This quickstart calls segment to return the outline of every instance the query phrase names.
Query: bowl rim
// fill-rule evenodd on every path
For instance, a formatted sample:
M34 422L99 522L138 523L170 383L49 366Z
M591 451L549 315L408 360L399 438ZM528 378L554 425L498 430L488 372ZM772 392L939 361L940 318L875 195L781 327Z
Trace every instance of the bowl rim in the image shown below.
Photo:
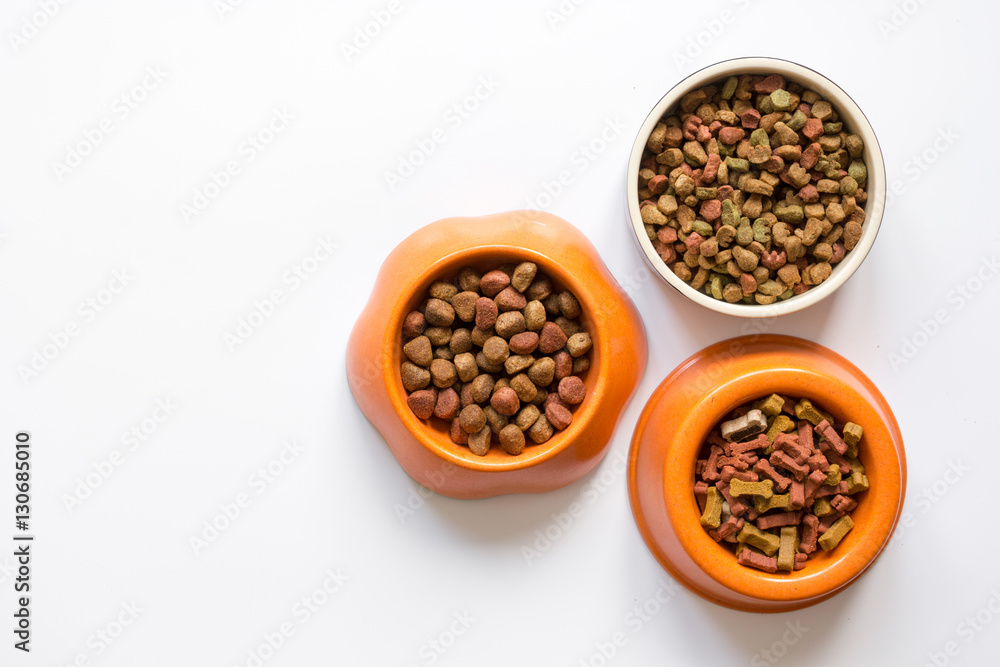
M626 168L626 207L634 238L645 259L659 276L688 299L717 312L742 317L772 317L793 313L815 304L832 294L855 273L871 249L879 230L885 207L886 181L884 160L878 139L867 117L852 97L837 84L816 70L792 61L778 58L755 56L728 59L708 65L694 72L670 88L651 110L637 132ZM862 136L865 144L864 154L868 175L869 190L862 236L858 243L836 267L828 279L804 293L767 305L731 303L715 299L693 288L675 275L658 256L646 234L639 209L638 188L638 172L646 142L652 130L666 112L677 103L684 94L722 77L738 73L780 73L787 78L817 91L834 104L840 116L850 121L852 131Z
M607 374L600 372L603 367L602 359L610 358L607 339L593 324L592 312L597 307L585 285L554 259L536 249L506 243L485 243L447 253L414 274L412 284L416 287L400 292L390 310L389 321L384 331L383 348L392 351L388 358L388 365L383 367L383 377L390 400L404 426L424 448L439 458L467 469L489 472L518 470L540 464L557 456L571 446L577 435L585 430L596 417L599 398L604 394L608 379ZM562 431L557 431L545 443L528 445L517 456L495 452L494 446L486 456L476 456L466 447L454 443L446 432L416 417L408 407L399 369L402 361L402 320L422 299L433 282L458 271L463 267L484 264L484 256L498 256L536 262L539 271L548 275L556 285L572 292L581 305L583 324L592 341L591 364L584 379L588 390L586 399L574 410L572 423ZM501 258L496 264L506 263Z

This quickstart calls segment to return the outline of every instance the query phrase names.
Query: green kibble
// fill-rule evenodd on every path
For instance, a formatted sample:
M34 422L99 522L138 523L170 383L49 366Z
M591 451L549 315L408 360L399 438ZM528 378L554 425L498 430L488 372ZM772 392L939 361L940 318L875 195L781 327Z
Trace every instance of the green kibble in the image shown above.
M836 547L848 532L855 526L850 516L843 516L831 525L827 531L818 539L819 546L825 551L829 551Z
M758 292L767 296L772 296L777 297L785 290L785 286L772 279L771 278L758 286L757 290Z
M761 128L753 130L750 136L750 142L751 146L758 146L762 145L770 147L770 140L766 131Z
M718 143L719 154L721 158L725 158L731 156L735 151L735 145L730 146L720 143Z
M721 518L723 499L722 495L716 487L712 486L707 489L707 497L706 506L700 521L703 526L714 528L718 528L721 523Z
M750 168L750 164L748 160L741 158L736 158L729 156L731 157L726 157L725 162L728 169L739 172L747 172Z
M859 186L865 183L867 176L867 168L863 161L859 160L853 160L847 170L850 177L854 179Z
M738 542L747 544L759 549L767 556L773 556L777 551L779 547L779 537L772 533L762 531L750 522L748 520L744 525L737 537Z
M761 95L758 99L757 108L762 115L770 114L775 110L770 95Z
M763 218L758 218L754 223L752 228L753 234L753 240L758 242L766 246L771 242L771 229L767 219Z
M657 231L654 226L649 224L645 224L644 227L648 237L651 241L657 238Z
M785 526L780 529L779 547L777 559L777 566L779 570L790 571L794 570L795 562L795 555L798 550L800 540L797 526Z
M778 495L776 494L766 499L759 496L754 497L754 507L758 514L762 514L773 509L777 509L790 510L790 493Z
M729 199L727 199L722 202L721 211L721 221L722 225L729 225L735 228L739 223L740 213L739 209L733 201Z
M774 109L778 111L788 111L791 107L791 95L785 89L777 89L770 94L770 102Z
M803 399L795 406L794 411L797 418L810 422L814 426L818 425L823 418L808 399Z
M697 187L695 190L695 196L700 200L707 200L716 198L717 189L716 187Z
M720 275L713 273L709 279L708 286L712 297L718 300L722 300L723 294L722 280Z
M704 238L710 238L714 233L714 227L709 223L702 220L695 220L693 223L693 230Z
M778 296L778 300L785 300L794 296L794 290L790 288Z
M835 486L839 484L842 478L840 467L838 464L830 464L827 479L822 482L823 485L831 486Z
M792 117L786 124L789 128L795 131L801 130L804 126L808 118L801 110L796 110Z
M844 123L837 121L839 122L829 122L823 123L823 130L825 134L835 134L839 133L842 129Z
M858 181L849 175L840 180L840 194L846 196L852 196L858 188Z
M842 439L849 445L857 445L863 436L863 428L859 425L853 422L848 422L843 429Z
M851 475L848 481L848 494L860 493L869 489L869 481L867 477L864 473L857 471L852 471Z
M815 500L815 501L812 507L812 513L819 517L824 517L836 513L828 497L823 497Z
M734 94L738 84L738 77L732 76L727 79L722 88L721 95L722 99L727 100L731 99Z
M762 401L759 407L763 412L769 416L774 417L778 416L781 412L784 405L784 398L777 394L773 394Z
M730 480L729 491L732 497L749 496L758 496L766 499L773 496L773 482L771 479L755 482L747 482L735 477Z

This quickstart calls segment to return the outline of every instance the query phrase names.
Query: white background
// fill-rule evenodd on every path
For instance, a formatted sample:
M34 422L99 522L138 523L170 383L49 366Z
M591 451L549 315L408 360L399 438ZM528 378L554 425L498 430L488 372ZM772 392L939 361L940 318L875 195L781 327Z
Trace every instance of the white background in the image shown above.
M994 270L998 247L994 184L998 10L993 3L895 3L708 2L673 6L655 2L538 2L405 2L356 54L343 50L387 2L246 2L221 15L213 0L69 2L46 20L36 0L7 0L0 11L0 392L0 514L11 517L14 433L33 433L33 651L28 657L12 649L12 546L0 549L0 665L248 665L268 634L293 629L266 665L688 665L771 664L760 651L774 647L785 665L920 665L931 660L966 665L995 664L1000 624L963 625L998 592L996 510L997 293ZM722 609L681 589L664 604L648 601L673 589L634 529L620 464L644 401L675 364L709 343L746 332L747 322L698 309L645 271L626 224L623 201L625 163L635 132L650 108L677 80L714 61L744 55L784 56L819 70L852 94L877 132L897 194L888 205L879 238L863 267L835 296L807 311L752 326L815 340L847 356L873 379L893 406L904 434L909 467L906 528L864 578L829 602L789 615L754 615ZM648 369L602 466L559 492L470 502L430 496L425 502L348 394L344 364L346 339L384 257L401 238L435 219L527 207L531 201L584 229L644 317L651 344ZM233 351L224 338L276 289L283 298L270 317ZM197 554L189 539L244 492L251 503ZM241 170L201 211L185 220L182 210L230 160ZM385 180L439 126L445 139L394 189ZM244 142L268 124L277 108L295 117L251 161ZM68 174L55 167L103 121L112 129ZM299 286L285 277L317 248L319 238L339 245ZM294 440L300 450L268 484L253 476ZM558 538L529 564L523 554L546 528ZM550 201L536 199L562 170L572 182ZM565 530L552 525L574 500L585 509ZM337 570L348 578L334 594L316 593ZM150 422L159 399L177 405L162 423ZM120 634L116 619L132 603L142 610ZM599 651L617 632L623 644L608 661ZM122 436L134 428L150 432L133 450ZM298 601L313 594L326 603L305 615ZM104 290L122 269L129 278L116 295ZM3 518L2 544L12 544L13 519ZM43 347L51 357L21 377ZM462 119L453 106L477 107ZM119 635L107 645L97 631Z

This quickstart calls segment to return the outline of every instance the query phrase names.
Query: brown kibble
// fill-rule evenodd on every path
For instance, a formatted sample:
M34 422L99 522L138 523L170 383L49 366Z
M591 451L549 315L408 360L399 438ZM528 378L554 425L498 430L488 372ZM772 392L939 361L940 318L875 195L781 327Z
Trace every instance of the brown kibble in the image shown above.
M581 403L584 399L586 395L586 387L583 381L578 377L574 375L565 377L558 383L558 395L561 400L567 404L574 405Z
M439 392L433 414L436 417L449 421L453 419L458 415L460 407L460 398L457 392L452 388L448 388Z
M424 334L428 339L432 346L439 346L448 345L453 331L448 327L434 326L436 327L429 327L426 329Z
M490 400L490 404L496 411L505 416L512 416L517 413L520 407L520 401L515 391L509 387L504 387L495 390Z
M483 352L481 351L476 354L476 362L479 368L482 373L499 373L503 371L503 364L494 363L488 360Z
M439 388L444 388L452 386L458 379L457 370L453 362L443 359L434 359L430 365L430 371L434 385Z
M470 339L474 346L482 347L486 340L496 335L494 328L492 327L486 329L482 329L478 327L474 327L470 333Z
M511 287L522 294L532 283L537 273L537 266L531 262L523 262L518 264L513 273L511 280Z
M539 417L541 412L537 406L532 404L524 406L517 414L514 419L514 423L523 431L527 430Z
M476 317L477 310L476 305L479 298L479 294L471 291L464 291L456 294L451 300L451 304L458 318L464 322L472 322Z
M495 365L503 364L509 356L509 348L507 342L502 338L498 336L493 336L483 343L483 354L489 363Z
M573 357L579 357L589 352L592 346L592 341L590 335L585 332L578 332L569 337L566 343L566 348Z
M590 367L590 361L588 356L584 356L573 359L573 369L572 371L574 375L580 375L586 372Z
M511 337L509 344L510 350L516 354L529 355L537 348L539 340L538 334L532 331L525 331Z
M573 294L567 291L563 291L559 296L559 303L561 315L569 319L572 319L580 316L581 312L580 304Z
M493 298L500 292L510 284L511 280L509 275L501 270L494 270L484 274L480 281L480 289L481 293L488 297Z
M539 300L533 300L528 302L523 311L527 331L537 332L541 330L546 321L546 311L543 303Z
M471 351L473 343L469 329L464 328L454 329L448 345L451 352L456 355Z
M455 309L447 302L437 298L432 298L427 301L425 312L425 318L427 323L433 326L448 327L452 324L455 318Z
M504 368L508 375L515 375L528 369L534 363L534 358L530 355L511 355L504 363Z
M533 442L537 444L541 444L547 441L553 436L555 431L545 415L541 414L527 430L528 435Z
M473 404L467 406L462 409L458 416L461 426L466 433L474 433L480 430L486 425L487 419L483 409L477 404Z
M415 338L421 335L426 327L426 323L424 315L418 311L411 311L404 319L402 329L404 336L411 338Z
M432 347L431 343L427 336L419 336L406 343L403 347L404 354L415 364L419 366L428 367L434 359Z
M545 415L551 425L558 430L563 430L569 426L572 421L572 414L567 407L558 402L550 402L545 408Z
M486 403L492 395L495 383L495 379L490 374L482 373L472 380L470 386L471 396L473 401L480 404Z
M515 310L501 313L498 317L494 327L498 335L506 339L513 337L513 336L526 330L526 324L524 316L520 311Z
M411 393L407 399L408 405L413 413L420 419L429 419L433 414L437 398L437 392L433 389L423 389Z
M426 388L431 383L431 374L427 369L414 364L409 361L404 361L401 365L400 373L403 386L407 393Z
M542 328L539 338L538 351L544 354L549 354L561 349L567 343L567 336L559 326L552 322L546 322Z
M468 437L468 445L471 452L476 455L481 456L488 454L491 444L491 431L489 426L485 426L481 429Z
M510 379L510 388L513 389L522 403L530 403L537 396L537 388L527 375L522 372Z
M504 312L524 309L527 303L525 296L511 286L509 286L501 291L494 299L500 312Z
M534 362L527 372L528 377L537 387L545 387L553 382L556 365L555 361L549 357L542 357Z
M499 438L501 447L509 454L516 456L523 451L525 444L525 437L521 429L516 424L509 424L500 431Z
M849 251L853 249L861 238L863 230L861 224L854 221L850 221L844 225L844 229L842 239L845 250Z
M524 293L526 297L529 301L541 301L548 297L552 292L552 287L549 278L543 274L537 274L534 279Z
M501 414L494 409L491 405L488 405L483 408L483 411L486 416L487 424L493 433L498 433L508 425L509 421L508 417Z
M464 291L479 292L480 288L480 282L481 276L479 272L470 267L465 267L458 273L457 282L460 289Z
M480 373L475 361L475 356L471 353L467 352L456 355L453 360L459 379L463 382L469 382L476 378Z
M453 297L457 294L458 290L456 286L450 282L440 281L436 281L429 287L429 293L431 297L450 303Z

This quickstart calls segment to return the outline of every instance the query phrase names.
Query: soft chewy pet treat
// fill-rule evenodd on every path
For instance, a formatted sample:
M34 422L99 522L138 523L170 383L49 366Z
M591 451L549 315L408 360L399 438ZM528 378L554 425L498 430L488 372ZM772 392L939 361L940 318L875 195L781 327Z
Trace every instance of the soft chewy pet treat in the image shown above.
M834 107L815 92L777 75L748 75L730 77L686 94L657 124L647 140L638 177L640 211L645 230L659 257L681 280L715 298L732 303L768 304L800 294L828 279L834 267L855 247L861 236L867 198L867 168L863 159L864 141L845 127Z
M497 445L514 457L533 444L541 444L571 424L575 407L588 397L584 377L590 366L591 337L581 324L582 308L570 291L556 289L551 280L531 262L521 262L481 273L470 267L463 268L454 279L434 281L419 309L409 313L402 323L403 351L400 375L410 409L421 420L439 419L446 422L452 441L481 456Z
M733 544L738 564L770 572L788 572L805 568L811 553L834 550L854 526L850 513L859 505L857 496L870 488L859 457L863 439L863 427L851 421L839 426L833 416L812 404L808 399L795 400L774 394L736 409L710 433L703 447L702 458L696 461L694 495L702 514L700 522L715 541Z

